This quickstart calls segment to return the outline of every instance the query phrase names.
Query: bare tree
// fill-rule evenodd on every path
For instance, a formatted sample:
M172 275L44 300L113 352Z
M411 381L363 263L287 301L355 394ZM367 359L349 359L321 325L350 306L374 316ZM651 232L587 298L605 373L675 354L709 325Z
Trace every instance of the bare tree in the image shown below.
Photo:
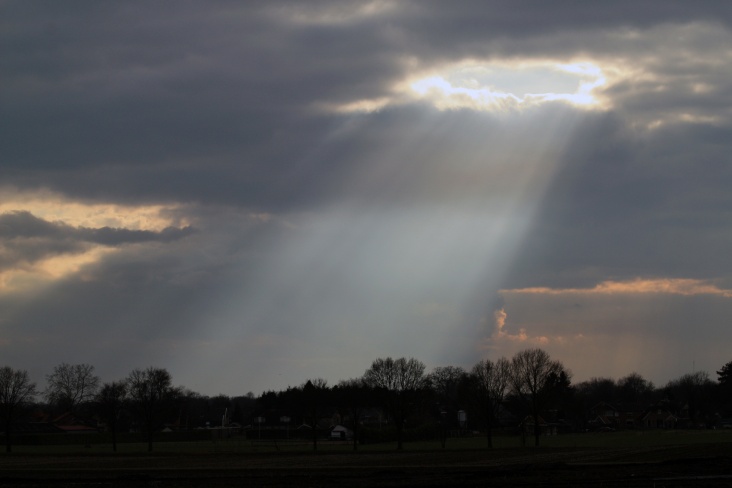
M642 409L647 407L654 402L655 390L655 386L651 381L646 379L639 373L633 372L617 381L618 394L622 405L627 409Z
M123 381L118 382L104 383L97 394L95 400L98 412L105 420L112 436L112 442L113 452L117 451L116 435L118 430L118 423L124 408L127 395L127 384Z
M46 376L47 387L43 394L48 402L75 414L78 406L93 399L99 387L100 378L94 374L94 366L87 364L74 364L62 363L54 368L53 372Z
M153 450L153 432L160 427L163 421L163 415L171 405L179 390L172 386L172 377L166 369L150 367L144 370L136 369L131 372L127 380L127 386L133 412L146 435L148 444L148 452Z
M514 393L524 401L528 408L533 419L535 444L538 448L541 431L540 420L540 414L551 391L552 385L564 370L563 366L560 362L551 360L549 354L539 348L525 350L517 353L511 360L511 385Z
M420 393L425 385L425 379L424 375L425 365L421 362L413 358L408 359L400 358L395 360L389 357L384 359L380 358L375 360L372 365L364 374L364 380L366 384L381 391L384 396L384 404L395 424L397 436L397 450L402 449L404 423L415 407Z
M663 389L665 399L669 401L679 415L683 410L687 411L687 418L690 423L689 427L706 427L713 423L714 413L714 391L716 386L706 371L698 371L693 373L687 373L676 379L669 381Z
M0 369L0 414L2 418L4 426L6 443L6 452L12 452L12 426L22 407L32 401L37 393L35 383L31 382L29 375L26 370L15 370L9 366L5 366Z
M481 407L486 417L486 431L488 447L493 447L492 438L492 431L501 406L507 393L511 377L511 363L504 357L502 357L494 362L489 359L483 361L479 361L472 369L471 374L475 381L475 392L477 396L478 403Z
M358 448L358 442L360 434L360 424L363 418L365 409L369 406L372 396L372 389L367 385L363 379L357 378L358 379L341 380L333 389L334 398L339 406L344 408L350 413L353 429L353 449L355 452Z
M455 419L458 409L458 394L462 383L467 378L467 374L463 368L454 366L444 366L442 367L435 367L426 377L426 383L435 395L439 403L439 410L440 440L442 448L445 448L450 419Z
M317 451L317 447L318 425L319 415L326 397L330 390L327 385L327 381L322 378L316 378L307 381L301 388L306 409L311 422L311 427L313 451Z
M452 403L456 402L460 382L465 378L466 374L464 368L453 366L445 366L443 367L435 367L426 377L427 383L431 388L443 402Z

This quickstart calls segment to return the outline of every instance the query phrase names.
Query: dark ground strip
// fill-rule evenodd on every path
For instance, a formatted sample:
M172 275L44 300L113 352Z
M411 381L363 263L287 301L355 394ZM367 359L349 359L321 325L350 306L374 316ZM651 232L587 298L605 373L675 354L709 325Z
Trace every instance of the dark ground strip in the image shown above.
M0 455L0 487L112 487L116 488L141 487L173 488L212 487L349 487L480 487L534 486L557 487L711 487L732 486L732 443L702 445L622 448L599 448L401 451L345 453L165 454L139 455Z
M279 487L284 486L315 487L346 486L353 488L378 486L385 487L475 487L488 485L494 487L520 486L573 487L592 486L615 487L679 487L692 486L719 487L732 485L732 462L729 458L679 460L663 463L595 464L572 465L561 463L547 463L501 467L451 466L431 467L399 466L377 467L292 468L168 469L143 468L135 470L124 469L59 469L36 471L24 469L0 474L0 487L113 487L118 488L137 487L182 488L207 486L216 487L250 486L265 487Z

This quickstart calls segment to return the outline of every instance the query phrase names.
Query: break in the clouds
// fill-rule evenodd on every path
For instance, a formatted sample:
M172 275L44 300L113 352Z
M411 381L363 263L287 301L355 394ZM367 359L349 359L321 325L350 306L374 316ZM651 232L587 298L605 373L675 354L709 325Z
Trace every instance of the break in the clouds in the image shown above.
M40 379L58 362L92 362L109 380L150 364L168 367L179 382L205 393L241 393L298 384L315 375L335 381L360 374L378 356L415 356L430 365L469 365L484 356L509 355L528 344L544 347L572 368L577 379L637 371L660 383L682 372L693 361L711 371L726 363L732 255L730 108L732 104L732 9L723 2L615 2L611 5L569 2L307 2L238 3L225 0L199 3L2 2L0 83L0 346L7 361Z

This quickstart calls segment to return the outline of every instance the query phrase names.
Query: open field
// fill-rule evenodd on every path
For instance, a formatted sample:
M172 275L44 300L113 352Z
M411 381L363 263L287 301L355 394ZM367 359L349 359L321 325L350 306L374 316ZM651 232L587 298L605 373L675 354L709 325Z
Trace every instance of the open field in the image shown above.
M437 443L407 443L403 451L396 452L391 444L362 446L356 454L341 443L322 442L317 453L312 453L310 445L301 443L275 446L235 440L215 442L157 443L153 454L144 453L142 444L122 445L119 453L113 454L109 445L37 447L18 447L14 453L0 456L0 486L120 487L145 486L155 487L234 486L348 486L352 488L371 486L535 486L732 486L732 433L716 431L664 432L585 434L542 438L543 447L517 448L518 438L500 438L496 449L484 450L485 438L448 439L447 449L440 449Z

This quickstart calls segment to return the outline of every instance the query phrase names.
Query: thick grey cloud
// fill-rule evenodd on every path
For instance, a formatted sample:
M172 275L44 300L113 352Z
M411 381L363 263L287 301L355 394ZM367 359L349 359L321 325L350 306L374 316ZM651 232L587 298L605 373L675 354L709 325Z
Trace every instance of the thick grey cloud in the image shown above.
M416 58L421 66L466 57L576 55L589 51L633 48L632 42L611 41L609 31L713 19L716 24L729 17L726 5L715 3L692 9L682 3L667 5L629 3L627 7L570 6L495 2L447 6L443 4L399 3L379 14L337 22L316 21L334 6L307 6L283 3L256 6L214 2L203 6L189 4L170 7L69 1L62 9L8 2L2 44L9 47L1 68L4 75L2 144L4 156L3 179L27 187L41 184L94 198L177 199L186 196L206 201L215 198L247 203L283 204L283 183L293 163L344 120L312 114L313 102L338 102L379 96L410 69L408 58ZM325 176L332 167L323 161L312 171ZM339 158L339 166L349 165L348 158ZM119 178L130 180L117 186ZM671 90L666 98L678 97Z
M726 129L705 124L690 126L679 123L651 135L634 133L614 117L602 116L584 125L565 156L566 163L557 174L530 238L526 240L526 262L516 264L524 269L533 283L568 285L563 279L575 280L585 272L584 284L598 283L611 270L611 276L618 279L629 279L640 275L662 276L672 273L699 278L730 278L729 268L719 265L732 258L730 254L732 214L726 209L732 177L721 138ZM526 285L526 273L513 283L520 286Z
M57 362L87 359L112 376L151 362L177 367L188 386L232 393L297 384L310 376L359 375L376 355L415 355L432 365L452 363L466 366L481 357L504 289L534 287L589 288L608 280L623 282L637 277L708 280L723 287L732 281L729 265L732 236L730 142L732 8L724 2L506 2L221 2L196 3L44 2L4 1L0 18L0 180L14 195L52 193L66 203L159 206L170 227L82 225L47 219L20 198L0 219L0 284L2 346L21 367L35 368L39 378ZM608 80L593 92L603 102L592 111L559 101L501 113L468 106L441 111L428 97L411 96L406 88L414 75L436 75L468 61L480 67L542 60L594 63ZM513 329L543 320L547 328L557 328L573 309L552 297L526 302L511 297L503 302ZM54 258L88 256L97 247L111 251L52 279L34 275L31 286L22 277ZM670 318L656 298L632 302L646 338ZM716 298L707 330L723 334L726 298ZM377 110L334 111L362 101L374 101ZM687 339L678 319L669 334L669 344ZM704 308L695 302L673 316L690 318ZM583 306L609 315L614 306L594 301ZM54 346L62 342L73 357L55 357ZM610 318L587 330L605 331L616 323ZM530 302L532 313L517 314L513 307ZM85 337L84 348L72 345L75 336ZM574 316L589 323L592 311ZM248 371L240 378L221 371Z

